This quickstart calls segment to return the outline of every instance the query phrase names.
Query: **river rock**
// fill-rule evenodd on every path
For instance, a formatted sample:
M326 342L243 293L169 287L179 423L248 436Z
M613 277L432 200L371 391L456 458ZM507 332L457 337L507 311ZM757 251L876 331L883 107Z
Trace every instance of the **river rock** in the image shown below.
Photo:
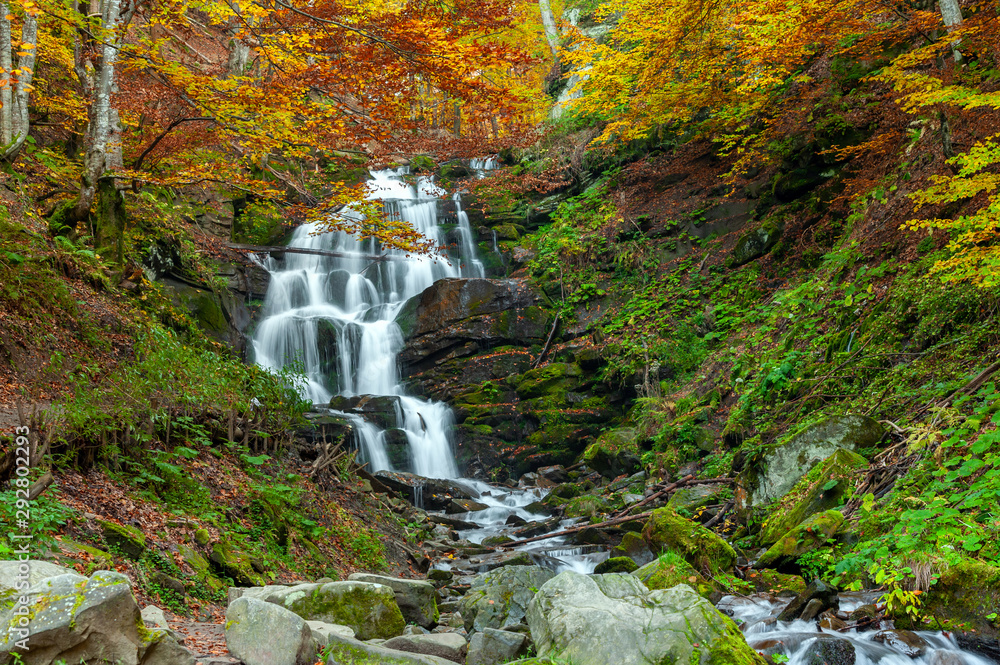
M800 661L805 665L853 665L856 661L856 653L854 645L848 640L830 636L824 635L808 646Z
M226 645L233 656L241 660L247 665L310 665L314 662L317 651L317 644L306 621L297 614L275 604L249 597L243 597L236 600L227 607L225 630Z
M476 501L464 499L453 499L446 508L446 512L449 514L454 514L474 512L478 512L489 508L488 505Z
M668 507L655 510L642 530L642 536L653 552L670 551L677 553L698 570L705 569L715 572L730 570L736 561L736 554L732 547L712 531L693 521L680 516L672 509Z
M349 576L349 580L381 584L389 587L394 591L396 602L404 619L408 622L427 628L432 628L436 626L439 618L439 613L436 602L437 594L433 585L427 581L395 578L365 573L354 573Z
M527 619L539 656L566 659L578 665L652 665L662 663L737 662L751 664L763 663L762 658L748 646L734 623L686 585L651 592L634 576L617 574L587 576L568 570L546 582L529 605Z
M484 630L473 634L468 647L468 656L465 665L501 665L516 659L527 651L528 639L525 634L486 628Z
M712 585L684 559L676 555L666 554L630 573L643 583L649 590L668 589L681 584L688 585L701 595L707 597L714 589Z
M754 569L774 568L791 573L799 572L796 561L800 556L824 546L829 538L838 532L845 522L844 516L838 510L831 510L811 516L783 536L754 563Z
M446 659L458 663L463 663L468 645L464 637L456 633L436 633L421 635L404 635L387 640L382 646L390 649L434 656Z
M549 318L537 305L538 297L522 280L456 279L441 279L404 303L396 318L406 344L398 357L406 371L422 371L451 358L475 354L484 346L507 344L526 346L544 343L549 329Z
M753 493L751 502L753 506L759 506L773 501L783 496L814 466L831 456L839 449L853 450L875 446L885 435L884 427L872 418L856 415L832 417L806 429L767 455L764 460L765 471L757 478L756 489Z
M623 536L620 544L612 549L611 556L628 556L640 567L645 565L656 559L649 546L641 536L633 532L626 532Z
M804 591L790 602L777 618L781 621L791 621L800 617L809 603L814 600L819 601L821 608L816 614L826 609L839 609L839 601L837 590L817 578L809 584Z
M332 635L336 635L349 638L356 638L354 630L347 626L317 621L306 621L319 648L324 647L330 643Z
M378 480L394 491L400 492L407 499L419 507L431 510L445 510L453 499L477 499L479 495L475 489L457 481L446 479L428 478L411 473L388 471L378 471L374 475Z
M546 582L556 576L553 571L539 566L504 566L480 576L461 600L459 608L467 632L480 631L489 628L501 629L522 623L529 603L538 589Z
M891 630L883 630L876 633L872 639L895 649L912 658L918 658L924 654L928 646L927 642L917 634L911 631L902 629L893 629Z
M430 665L453 665L454 661L431 655L415 653L388 648L382 644L376 644L372 642L366 642L334 634L324 652L328 654L326 665Z
M401 634L406 623L397 604L394 591L387 585L357 581L342 581L323 584L302 584L289 587L280 587L266 595L262 600L284 607L304 619L348 626L355 631L358 638L364 640L376 638L387 639Z
M131 592L129 578L117 572L100 571L88 578L70 573L45 578L21 593L26 603L0 610L0 622L7 627L0 636L0 662L8 662L16 658L26 665L50 665L57 662L115 662L121 665L193 665L193 657L163 630L139 631L143 624L140 611ZM25 608L25 614L18 613L20 607ZM54 571L50 567L39 574Z

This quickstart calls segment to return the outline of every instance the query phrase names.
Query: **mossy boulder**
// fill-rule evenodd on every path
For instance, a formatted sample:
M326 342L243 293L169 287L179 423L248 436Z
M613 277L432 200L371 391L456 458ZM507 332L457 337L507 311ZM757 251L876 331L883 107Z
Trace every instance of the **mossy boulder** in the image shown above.
M516 226L512 223L498 225L492 229L496 234L496 239L503 241L515 241L520 239L520 234Z
M844 517L838 510L830 510L811 516L778 539L776 543L761 556L754 565L755 568L775 568L784 572L797 572L796 560L802 555L820 548L839 531L846 521Z
M377 638L386 639L402 634L406 622L397 603L394 591L389 587L382 584L358 581L343 581L323 584L303 584L283 588L271 587L264 600L282 606L308 621L319 621L347 626L354 630L358 639L365 640Z
M464 622L466 630L470 633L488 628L501 629L523 623L528 604L542 585L556 575L553 571L537 566L505 566L489 572L477 578L470 589L460 601L459 610Z
M427 173L435 171L437 169L437 165L432 157L425 155L416 155L410 159L409 166L413 173Z
M668 553L635 570L631 574L642 582L649 590L668 589L681 584L686 584L704 597L708 597L715 589L711 583L685 560L676 554Z
M698 570L706 570L712 573L730 571L736 560L736 553L727 542L705 527L676 513L672 508L667 507L655 510L643 529L642 536L653 552L668 551L676 553Z
M773 544L779 538L811 515L838 507L843 504L854 484L854 477L858 470L868 466L867 460L858 454L839 447L831 456L815 467L795 485L789 493L774 505L771 516L765 521L761 529L760 542L764 544Z
M639 567L643 566L657 558L656 557L640 534L633 532L626 532L623 536L620 544L613 548L611 553L612 557L626 556L633 560Z
M773 221L767 220L761 227L745 233L739 238L731 253L730 264L733 267L741 266L763 256L779 242L782 230L781 226Z
M631 573L639 568L631 558L624 556L619 557L612 557L602 562L595 567L594 574L617 573Z
M942 571L937 582L922 597L921 613L934 619L931 625L945 630L974 631L982 637L994 640L1000 638L1000 634L994 621L986 617L1000 614L1000 568L977 560L963 559ZM915 621L899 609L892 617L897 628L917 630L927 628Z
M833 416L804 429L766 455L763 462L765 468L753 478L745 478L748 484L755 486L752 496L752 505L759 506L775 501L789 492L797 482L815 466L830 457L839 449L852 451L877 445L885 435L885 430L881 424L869 417L857 415Z
M603 497L594 495L583 495L571 499L567 501L563 508L565 517L593 517L606 514L612 511L612 505Z
M436 600L438 596L433 585L427 581L396 578L365 573L354 573L349 576L349 580L382 584L389 587L393 590L397 604L405 620L427 628L432 628L436 626L440 616Z
M213 575L211 563L207 559L194 549L182 544L178 544L178 552L186 564L190 567L193 572L193 577L197 585L201 585L208 592L215 593L226 590L226 586L223 582Z
M746 579L754 588L756 592L770 593L787 596L791 594L798 595L803 593L806 588L806 582L801 576L781 573L771 569L764 569L760 570L751 570L746 572Z
M138 560L146 550L146 542L145 535L139 530L133 527L99 519L98 523L101 529L103 537L109 548L134 560Z
M617 428L602 433L594 443L587 447L582 456L582 461L589 467L609 478L613 478L623 474L631 474L637 471L641 466L638 455L637 430L630 428Z
M693 512L706 505L719 503L721 495L728 489L720 484L704 484L680 488L672 493L667 505L677 511L683 511Z
M522 399L526 399L554 395L562 395L577 388L581 384L583 377L583 370L574 363L552 363L527 372L520 377L515 386L516 394Z
M262 576L255 571L248 555L237 548L228 540L224 539L213 543L209 559L221 576L230 578L239 586L259 586L265 583Z

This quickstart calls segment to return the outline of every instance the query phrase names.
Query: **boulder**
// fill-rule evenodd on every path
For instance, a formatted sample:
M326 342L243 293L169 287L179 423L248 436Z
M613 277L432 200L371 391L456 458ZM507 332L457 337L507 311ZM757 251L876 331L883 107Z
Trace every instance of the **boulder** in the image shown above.
M713 572L731 570L736 560L736 554L732 547L712 531L697 523L678 515L673 509L667 507L655 510L643 529L642 536L653 552L670 551L678 554L698 570L706 569Z
M794 527L810 516L820 512L837 508L843 504L847 490L854 486L854 477L859 469L867 468L868 462L864 457L840 447L828 458L816 466L805 476L783 497L774 505L771 515L762 525L760 542L764 544L772 544Z
M391 588L394 593L396 601L404 619L408 622L428 628L432 628L436 626L439 619L439 613L436 601L437 595L435 587L427 581L395 578L365 573L353 573L347 579L357 581L382 584Z
M390 471L378 471L374 475L379 481L394 491L400 492L408 500L418 507L430 510L445 510L450 504L453 499L473 499L478 498L479 494L475 489L462 483L448 479L428 478L411 473Z
M320 621L306 621L319 648L321 649L330 643L332 634L353 639L356 637L354 630L347 626L336 624L332 624Z
M133 527L102 520L97 520L104 539L111 551L116 551L131 559L138 560L146 550L146 544L145 535L139 530Z
M486 628L474 634L469 643L466 665L501 665L516 659L527 651L528 639L526 635L514 632Z
M776 245L781 236L781 227L773 222L767 221L761 227L745 233L739 238L731 253L730 264L733 267L741 266L763 256Z
M631 573L635 577L643 583L649 590L669 589L680 584L686 584L701 595L706 597L714 591L712 584L707 580L686 561L674 552L665 554Z
M619 428L603 432L594 443L587 447L581 460L589 467L597 471L604 477L613 478L623 474L631 474L640 469L641 465L638 457L637 434L636 430L631 428Z
M802 555L824 546L827 540L837 533L846 521L844 517L838 510L830 510L812 516L792 529L783 536L754 563L756 569L774 568L787 572L798 572L796 561Z
M422 371L455 357L472 355L485 346L508 344L527 346L544 343L549 328L549 317L537 305L538 296L521 280L441 279L403 304L396 318L405 343L399 357L403 367L411 372Z
M268 602L279 605L295 613L303 619L347 626L354 630L358 639L365 640L376 638L387 639L401 634L406 623L397 604L394 591L386 585L359 581L343 581L321 584L317 583L296 585L291 587L280 587L260 598Z
M237 584L243 586L258 586L263 584L263 577L255 571L248 555L237 548L227 540L223 539L212 544L212 548L209 559L221 576L230 578Z
M431 655L414 653L388 648L380 644L369 643L335 634L333 634L329 643L324 651L328 655L325 665L453 665L454 661Z
M0 637L0 662L16 661L28 665L51 665L58 662L115 662L121 665L189 665L193 663L191 655L163 630L146 630L127 577L117 572L100 571L88 578L70 573L45 578L18 595L15 604L4 604L0 616L0 622L7 628Z
M414 653L440 657L458 663L464 663L466 651L468 645L464 637L457 633L432 633L434 634L406 635L393 638L382 644L385 648Z
M77 575L76 571L44 561L33 560L24 562L13 560L0 561L0 599L17 591L25 591L47 578L68 574Z
M745 574L746 581L754 586L755 591L785 596L792 595L796 596L804 591L807 585L801 576L780 573L770 569L748 570Z
M803 655L798 661L804 665L853 665L856 661L856 653L854 645L848 640L827 635L823 635L807 646Z
M612 549L611 557L628 556L640 567L645 565L656 559L645 540L639 534L632 532L626 532L623 536L620 544Z
M247 665L313 665L317 651L317 644L308 625L300 616L275 604L249 597L242 597L231 603L226 611L225 638L227 647L233 656L241 660Z
M525 566L506 566L496 569L477 578L460 603L459 608L467 632L480 631L486 628L502 629L508 626L514 626L523 622L529 603L537 590L546 582L555 576L554 571L538 566Z
M667 505L676 511L684 510L690 513L706 505L720 503L720 495L729 490L722 484L702 484L677 489L671 495Z
M651 665L663 663L694 663L733 662L764 665L762 658L747 645L735 624L685 584L666 590L649 591L635 576L617 574L588 576L567 571L546 582L529 605L527 619L539 657L558 657L580 665Z
M623 557L611 557L600 563L594 569L594 574L617 573L630 573L638 569L637 565L631 558L622 556Z
M773 501L785 495L799 479L817 464L831 456L839 449L854 450L860 448L874 447L885 435L884 427L872 418L856 415L832 417L807 428L765 456L764 461L765 470L757 479L756 488L752 495L752 505L759 506Z
M818 579L811 582L804 591L793 599L778 616L779 621L791 621L799 618L810 603L818 602L820 608L813 616L826 609L839 609L839 600L837 590Z
M454 514L483 511L490 507L486 504L484 504L473 500L463 499L453 499L446 508L446 512L449 514Z
M922 637L912 631L901 629L893 629L891 630L882 630L876 633L872 638L874 641L882 643L912 658L919 658L925 653L929 645Z

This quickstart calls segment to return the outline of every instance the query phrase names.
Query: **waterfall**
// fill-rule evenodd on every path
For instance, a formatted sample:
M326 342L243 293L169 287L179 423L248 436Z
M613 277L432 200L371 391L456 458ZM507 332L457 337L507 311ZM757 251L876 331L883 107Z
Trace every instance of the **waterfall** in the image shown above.
M476 244L458 193L453 196L457 211L458 261L387 251L395 260L373 262L368 257L384 253L374 239L361 241L343 232L321 233L318 223L303 224L294 231L288 246L338 252L338 257L287 252L280 259L269 257L261 263L271 273L271 281L252 344L257 364L274 370L295 365L306 377L302 395L317 405L327 405L334 395L350 397L365 395L397 397L397 428L405 432L413 472L421 476L450 478L459 475L449 440L454 419L447 405L405 395L399 383L397 357L404 343L395 317L405 300L422 292L436 280L449 277L483 277L486 271L476 255ZM431 177L418 177L414 186L403 179L407 169L372 171L366 198L381 201L386 212L407 222L436 245L445 245L445 234L438 222L438 203L445 192L436 186ZM386 432L355 414L343 414L351 421L360 451L371 471L394 470L386 446ZM339 214L358 215L348 208Z

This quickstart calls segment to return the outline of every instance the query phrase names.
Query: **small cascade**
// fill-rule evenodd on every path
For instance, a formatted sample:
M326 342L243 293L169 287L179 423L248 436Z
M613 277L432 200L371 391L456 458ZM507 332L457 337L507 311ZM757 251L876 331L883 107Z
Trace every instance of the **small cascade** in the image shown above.
M400 385L396 361L404 340L394 317L407 299L418 294L440 278L483 277L486 271L476 255L476 247L467 216L461 209L461 197L456 193L459 241L456 259L450 262L439 257L410 256L398 251L383 252L392 260L373 262L369 257L384 254L375 239L361 241L343 232L324 233L316 223L303 224L294 231L288 246L336 252L339 256L287 253L280 259L269 257L261 261L272 277L253 345L256 363L275 370L296 365L306 377L302 395L317 405L327 405L335 394L345 397L367 395L398 397L397 427L405 432L413 472L428 477L455 477L459 474L450 446L451 412L445 404L406 396ZM444 231L438 221L439 200L446 193L434 184L432 177L417 177L415 185L406 181L407 168L372 172L366 198L380 201L388 215L404 220L436 245L445 245ZM371 471L394 470L386 446L386 433L355 414L342 414L351 420L361 455ZM357 216L355 211L347 209L338 214Z
M470 163L470 167L475 171L478 178L486 177L488 171L495 170L500 168L500 160L498 154L480 158L473 158Z

